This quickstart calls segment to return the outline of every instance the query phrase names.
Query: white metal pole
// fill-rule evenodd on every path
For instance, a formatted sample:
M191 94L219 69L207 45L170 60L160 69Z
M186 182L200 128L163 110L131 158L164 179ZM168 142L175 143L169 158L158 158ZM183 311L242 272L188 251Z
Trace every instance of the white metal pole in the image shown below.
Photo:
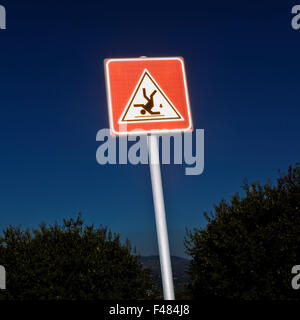
M159 157L159 152L158 135L151 134L147 136L148 140L149 162L151 176L152 188L157 232L158 244L160 260L161 272L164 296L164 300L175 300L173 280L171 264L169 245L167 228L165 210L161 175Z

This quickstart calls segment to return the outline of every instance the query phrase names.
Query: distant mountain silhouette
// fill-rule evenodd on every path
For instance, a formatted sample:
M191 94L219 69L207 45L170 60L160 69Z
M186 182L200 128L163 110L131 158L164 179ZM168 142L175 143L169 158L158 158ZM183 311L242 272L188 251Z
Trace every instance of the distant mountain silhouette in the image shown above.
M190 282L190 278L189 277L185 272L189 263L189 260L179 257L175 256L171 256L171 261L173 274L174 284L175 288L179 289L182 288L184 283L186 283ZM140 257L140 261L145 268L150 268L152 271L152 276L153 278L157 283L160 288L162 286L161 279L161 274L159 256L155 255L151 256L142 256Z

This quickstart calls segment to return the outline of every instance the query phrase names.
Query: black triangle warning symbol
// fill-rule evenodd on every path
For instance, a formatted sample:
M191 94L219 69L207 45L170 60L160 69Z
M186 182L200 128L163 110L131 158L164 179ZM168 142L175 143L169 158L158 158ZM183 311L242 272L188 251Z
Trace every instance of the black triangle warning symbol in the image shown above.
M122 115L118 123L138 122L171 121L185 120L171 102L163 91L155 81L148 71L145 69L127 105L126 106Z

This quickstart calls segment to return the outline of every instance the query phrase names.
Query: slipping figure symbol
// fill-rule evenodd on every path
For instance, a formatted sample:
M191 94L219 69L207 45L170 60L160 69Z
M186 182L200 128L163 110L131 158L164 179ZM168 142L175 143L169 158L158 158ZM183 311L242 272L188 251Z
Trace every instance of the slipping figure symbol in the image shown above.
M141 110L141 114L144 115L146 114L146 111L152 115L159 114L161 113L159 112L153 112L152 109L154 106L154 100L153 102L154 96L157 91L155 89L151 94L149 99L146 93L146 89L144 87L143 89L143 95L147 102L146 104L135 104L134 107L139 107L144 108Z

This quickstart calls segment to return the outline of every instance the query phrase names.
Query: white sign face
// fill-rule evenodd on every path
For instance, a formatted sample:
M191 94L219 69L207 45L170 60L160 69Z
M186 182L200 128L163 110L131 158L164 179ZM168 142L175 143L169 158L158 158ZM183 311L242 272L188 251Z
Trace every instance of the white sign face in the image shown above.
M167 121L180 121L185 120L176 109L170 100L156 82L147 69L145 69L136 87L133 92L131 97L121 117L120 118L119 123L136 122L144 122Z

